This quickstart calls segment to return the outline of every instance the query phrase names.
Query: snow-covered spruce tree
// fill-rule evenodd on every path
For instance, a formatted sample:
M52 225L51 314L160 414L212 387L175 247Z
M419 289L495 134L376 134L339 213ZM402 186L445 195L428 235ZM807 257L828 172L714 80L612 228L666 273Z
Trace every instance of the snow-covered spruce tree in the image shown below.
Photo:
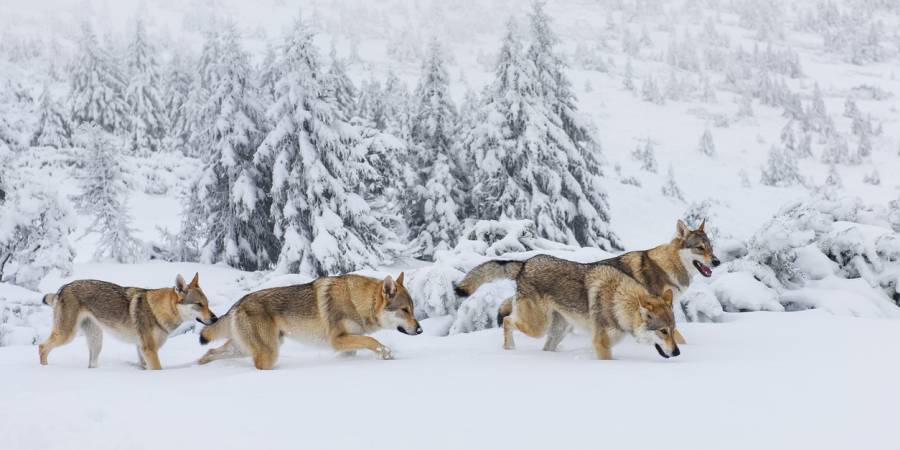
M870 185L877 186L881 184L880 175L877 168L873 167L871 172L864 175L863 182Z
M645 140L643 145L639 145L631 154L635 160L641 163L641 169L653 173L657 173L658 169L657 161L655 155L655 148L652 140L648 138Z
M655 80L652 75L648 75L643 81L641 87L641 92L643 100L660 105L665 104L665 98L660 91Z
M99 234L99 239L94 256L96 260L110 259L119 262L134 262L143 256L143 246L134 236L128 209L125 203L127 191L124 171L122 167L118 139L110 135L97 124L84 124L76 131L75 144L83 149L82 173L80 177L82 182L82 191L75 199L81 210L95 216L88 230Z
M772 146L769 151L767 165L761 171L761 178L760 182L765 185L783 187L798 184L803 184L804 181L799 172L799 168L796 160L791 152Z
M352 150L360 138L360 129L347 122L335 100L329 94L310 31L298 19L285 40L278 62L280 78L276 85L275 102L267 113L272 127L255 156L256 162L272 169L272 215L275 233L281 244L276 270L282 272L320 274L344 273L383 263L382 245L391 234L372 212L367 203L356 191L366 174L375 172L362 155Z
M70 147L72 134L70 126L58 103L53 98L48 84L44 89L39 100L40 116L38 127L31 140L31 146L44 146L58 148Z
M348 118L352 118L357 115L356 108L356 100L357 96L356 89L346 72L344 61L338 58L333 42L329 55L330 57L330 64L326 78L328 86L343 115Z
M125 98L125 82L120 70L106 51L100 45L96 36L90 26L85 23L78 41L78 53L71 68L71 88L69 101L72 112L72 117L75 124L96 123L109 132L117 132L127 128L127 104Z
M254 153L263 137L262 123L264 119L262 109L258 102L259 95L252 82L249 57L241 48L239 32L234 24L224 26L219 36L219 60L215 62L211 88L201 115L212 119L210 127L204 130L209 134L201 139L212 146L207 150L206 165L198 183L198 215L204 219L204 239L200 248L200 260L206 263L224 262L229 265L244 270L261 270L269 268L276 256L277 247L268 213L270 205L266 195L269 183L267 174L254 163Z
M538 235L558 242L611 249L622 248L618 238L609 228L608 206L600 180L600 164L585 142L573 140L564 127L564 121L555 111L555 107L564 108L566 103L563 99L548 98L556 92L548 80L544 85L536 78L543 74L553 73L547 69L538 70L532 61L545 59L526 57L523 53L514 21L510 19L499 54L495 79L484 100L484 121L466 134L463 141L473 168L471 193L474 214L481 219L534 219ZM588 130L574 127L575 123L570 123L571 131Z
M168 151L175 151L188 155L187 146L190 130L189 121L189 107L188 100L191 95L191 88L193 80L185 57L181 51L175 50L173 56L166 69L164 79L163 102L167 125L163 140L164 148Z
M634 73L631 58L629 58L626 63L625 70L623 77L623 87L627 90L631 92L635 91L634 77Z
M670 165L667 172L665 181L661 189L662 194L667 197L674 198L679 200L684 201L683 195L676 181L674 174L673 167Z
M211 130L214 118L210 115L213 111L206 107L217 77L218 63L221 59L221 30L215 24L204 33L205 38L188 96L182 106L184 112L186 125L185 129L187 138L185 149L187 155L206 158L208 150L214 145L208 140L213 134Z
M128 106L128 144L131 151L140 154L146 154L159 151L162 147L163 136L168 125L162 91L161 79L154 49L146 36L144 21L139 17L135 22L135 31L128 48L127 68L128 80L126 91L126 99Z
M822 151L820 158L821 162L827 164L842 164L851 162L851 156L846 139L840 136L835 136L831 138Z
M459 191L457 160L451 152L457 117L457 113L449 92L449 79L443 51L437 39L432 39L427 49L422 65L420 79L414 94L414 111L411 126L414 177L406 195L406 210L412 248L417 255L431 259L436 251L450 249L456 244L461 228L459 217L463 209L456 201L464 196Z
M706 127L701 137L698 147L699 152L707 156L714 156L716 152L715 146L710 129Z

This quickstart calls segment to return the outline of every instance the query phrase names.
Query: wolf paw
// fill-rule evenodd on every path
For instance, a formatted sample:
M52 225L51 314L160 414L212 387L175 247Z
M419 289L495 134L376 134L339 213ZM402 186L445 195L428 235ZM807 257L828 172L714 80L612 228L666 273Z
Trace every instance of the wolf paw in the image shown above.
M389 360L393 359L393 355L392 354L391 349L385 346L382 346L377 349L377 352L382 359L385 360Z

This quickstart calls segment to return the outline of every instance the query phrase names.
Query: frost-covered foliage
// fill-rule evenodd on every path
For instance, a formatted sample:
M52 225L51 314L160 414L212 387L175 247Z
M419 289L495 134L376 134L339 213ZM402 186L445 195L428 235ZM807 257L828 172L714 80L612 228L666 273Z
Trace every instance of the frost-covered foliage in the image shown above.
M673 168L670 164L668 169L664 183L661 189L661 192L664 196L684 201L684 197L682 192L676 181Z
M298 20L286 38L277 62L281 76L276 84L275 103L269 108L268 116L273 128L265 138L255 157L256 163L271 170L272 218L275 224L275 234L282 244L276 268L280 271L323 274L342 273L376 265L384 261L383 244L391 234L372 212L371 208L356 188L374 169L363 156L352 150L361 137L361 130L347 121L327 87L310 30Z
M81 163L82 169L81 176L82 192L74 199L84 213L93 215L93 221L87 230L100 234L94 255L95 260L110 259L117 262L134 262L142 258L145 252L142 243L134 237L134 232L127 202L126 172L121 162L121 141L105 132L100 126L92 124L84 124L76 131L75 144L82 148L83 154Z
M71 68L71 87L69 100L72 111L72 118L76 124L93 123L98 125L108 132L123 131L126 127L128 106L125 98L126 82L120 70L106 49L102 47L90 26L85 23L78 41L79 50Z
M190 127L189 121L190 115L188 100L190 96L193 79L188 67L188 63L182 53L176 50L166 68L163 76L164 80L163 101L167 126L164 132L164 148L169 151L177 151L183 154L188 154L187 144L189 139Z
M444 54L439 42L435 38L429 45L426 57L422 64L421 76L414 95L416 108L411 126L411 134L414 177L408 189L406 205L408 213L406 218L410 231L411 245L417 255L431 259L436 251L449 249L455 246L461 226L459 218L463 205L458 204L458 199L463 199L460 169L456 166L458 159L454 153L453 139L456 128L457 113L449 92L449 81Z
M701 137L698 147L699 152L707 156L714 156L716 152L715 145L712 137L711 130L707 127Z
M798 184L803 184L804 180L799 171L799 167L796 160L791 152L772 145L769 150L767 165L761 169L761 177L760 181L763 185L782 187Z
M154 47L150 43L146 34L144 21L139 17L135 22L135 31L128 48L127 71L128 81L125 93L128 110L128 140L131 151L138 153L155 152L161 149L166 126L168 126L161 84L161 78Z
M655 154L655 147L653 143L650 139L646 139L642 145L640 145L632 151L631 156L641 164L641 169L653 173L657 173L658 169L658 165Z
M39 101L40 107L40 117L38 127L31 141L31 145L36 146L42 146L58 148L63 148L71 145L72 131L66 115L62 111L60 105L54 100L50 91L49 86L45 86Z
M210 93L203 107L203 116L215 118L204 141L210 143L206 165L198 184L197 210L189 212L203 218L205 239L200 250L201 261L208 263L222 262L244 270L258 270L268 268L276 258L276 244L268 214L270 204L266 195L269 183L267 174L254 163L254 153L263 137L263 114L252 79L248 56L241 47L237 28L230 26L218 36L219 60L215 62Z
M509 22L500 52L494 81L481 106L484 120L462 138L472 168L472 204L475 216L485 219L526 218L534 221L539 235L560 242L611 249L621 248L618 238L609 228L608 205L600 177L601 166L597 156L599 150L591 130L583 126L572 107L573 99L567 80L557 68L545 64L562 65L550 48L555 39L549 32L538 7L533 13L532 27L535 41L526 55L523 51L515 22Z
M736 273L726 280L716 277L712 286L720 286L719 299L731 303L725 310L788 310L820 307L836 312L866 315L900 315L892 303L900 305L898 282L900 278L900 235L889 226L890 211L882 207L867 206L858 198L820 196L811 200L793 202L786 205L750 239L746 257L727 263L726 272ZM833 295L820 290L827 285L835 289L852 291L843 303ZM847 282L860 278L866 285ZM734 303L737 294L747 301ZM740 284L734 277L743 273ZM868 291L861 286L869 286L876 291ZM758 291L758 296L745 294Z
M49 187L16 179L7 186L8 191L4 199L0 199L0 282L7 282L34 289L47 274L55 272L60 276L68 276L71 272L75 251L69 241L69 235L74 231L75 223L74 214L57 193ZM1 178L11 174L4 175L0 173ZM0 191L5 187L0 185Z

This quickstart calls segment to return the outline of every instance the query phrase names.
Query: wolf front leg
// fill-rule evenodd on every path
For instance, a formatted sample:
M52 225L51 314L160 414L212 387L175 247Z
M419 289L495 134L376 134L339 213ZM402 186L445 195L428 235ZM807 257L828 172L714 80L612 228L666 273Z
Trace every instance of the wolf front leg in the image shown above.
M595 325L593 329L593 336L592 340L598 359L604 360L608 360L612 359L611 348L611 341L608 330L604 327Z
M384 360L388 360L393 358L391 350L372 337L359 335L353 335L346 334L331 337L331 343L332 347L339 352L345 352L354 351L360 349L367 349L373 352Z
M152 370L161 370L161 366L158 355L158 346L155 340L150 336L142 336L139 348L140 353L142 356L145 363L145 368Z

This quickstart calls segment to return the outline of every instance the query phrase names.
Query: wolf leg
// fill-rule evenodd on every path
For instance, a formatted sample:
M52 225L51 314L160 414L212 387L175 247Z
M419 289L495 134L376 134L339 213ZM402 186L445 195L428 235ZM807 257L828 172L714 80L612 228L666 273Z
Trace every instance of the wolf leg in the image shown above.
M89 349L89 368L94 368L98 367L98 360L99 354L102 348L103 338L102 330L92 319L86 318L81 321L81 328L86 337L87 342Z
M55 348L70 343L75 336L75 333L78 322L79 306L77 302L67 297L59 297L54 305L54 316L52 330L49 336L39 347L40 365L47 365L47 359L50 352Z
M136 347L136 351L138 359L138 363L140 367L146 369L146 362L141 351L141 346L139 345L137 346Z
M141 336L141 343L139 349L144 361L146 362L145 368L152 370L161 370L161 366L158 354L158 345L152 336Z
M604 327L600 326L594 326L592 342L596 352L598 359L605 360L612 359L610 338L608 330Z
M543 348L544 351L555 351L561 342L571 330L571 326L562 315L554 311L551 316L547 339Z
M345 334L331 337L331 343L332 347L339 352L345 352L354 351L360 349L368 349L383 359L388 360L393 358L391 350L372 337L366 336Z
M230 339L221 346L211 349L197 362L200 364L206 364L215 360L235 358L246 356L236 344Z

